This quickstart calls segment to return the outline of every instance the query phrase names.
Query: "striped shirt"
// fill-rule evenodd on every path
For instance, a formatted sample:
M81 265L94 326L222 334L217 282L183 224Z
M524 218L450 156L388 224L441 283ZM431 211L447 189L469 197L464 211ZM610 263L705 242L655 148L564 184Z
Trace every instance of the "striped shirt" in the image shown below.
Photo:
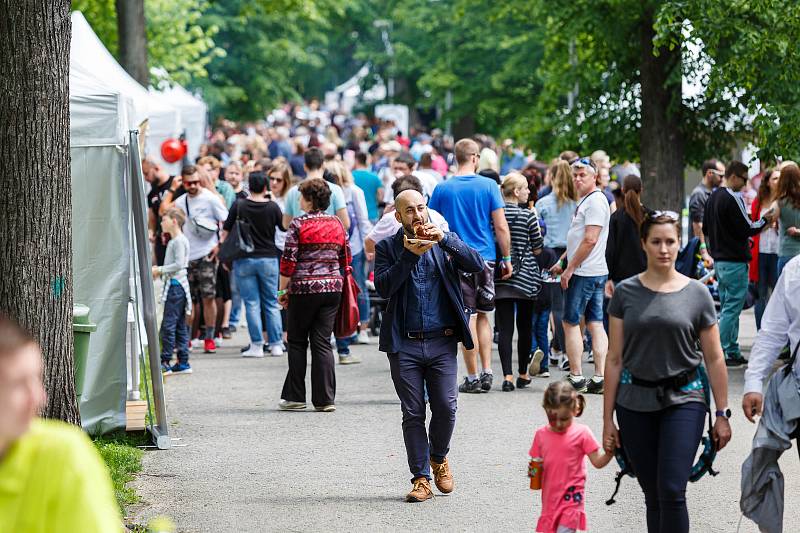
M292 294L312 294L332 292L341 292L343 283L340 270L348 266L350 254L349 245L344 227L338 218L321 212L317 212L293 218L287 232L283 254L280 261L280 275L291 278L289 289Z
M533 251L543 248L543 241L536 212L521 207L515 204L505 203L505 216L509 226L511 237L511 254L514 271L510 279L495 281L500 299L503 293L518 293L519 297L532 298L537 296L541 287L541 281L538 268Z

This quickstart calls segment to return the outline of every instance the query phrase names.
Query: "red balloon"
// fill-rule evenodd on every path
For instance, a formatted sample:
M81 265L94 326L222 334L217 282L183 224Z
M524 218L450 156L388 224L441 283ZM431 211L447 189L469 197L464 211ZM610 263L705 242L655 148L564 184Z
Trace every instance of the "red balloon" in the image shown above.
M182 142L176 139L171 138L164 141L161 146L161 155L164 160L169 163L174 163L180 161L186 154L187 150L185 142Z

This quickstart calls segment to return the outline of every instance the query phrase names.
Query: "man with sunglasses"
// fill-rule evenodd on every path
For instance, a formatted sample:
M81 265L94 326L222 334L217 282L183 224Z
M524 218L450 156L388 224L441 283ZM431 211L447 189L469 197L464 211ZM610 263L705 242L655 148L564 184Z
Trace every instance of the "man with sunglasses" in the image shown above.
M609 340L603 325L603 306L604 288L608 275L605 253L610 221L610 208L605 196L598 187L598 173L594 162L586 156L572 162L573 181L580 199L567 234L567 249L558 263L550 269L553 274L561 274L561 287L565 290L563 322L565 338L565 347L570 369L567 379L577 391L602 394L604 386L603 371ZM582 374L581 359L583 351L583 340L580 325L582 315L591 335L595 369L595 375L590 379L585 379Z
M740 161L731 161L725 172L725 183L711 194L706 205L702 225L709 251L714 261L720 296L720 311L719 324L721 343L728 367L739 367L747 362L741 355L738 339L739 331L739 317L744 305L748 286L748 268L751 258L749 238L758 234L767 227L774 217L772 211L766 211L758 221L753 222L748 214L741 193L748 180L748 167Z
M216 353L216 345L214 340L217 314L216 296L217 282L217 255L219 248L218 230L220 222L225 222L228 216L228 211L219 196L201 186L198 169L193 165L187 165L182 171L182 186L187 192L171 204L183 210L187 219L184 228L184 234L189 242L189 263L187 271L193 304L191 322L194 328L199 306L201 302L205 324L204 352L209 353Z
M691 221L693 236L700 240L700 250L701 258L708 264L713 264L713 259L708 252L703 229L703 218L706 205L712 193L720 184L725 171L724 165L715 159L709 159L704 162L702 166L702 172L703 176L701 181L692 192L689 199L689 216Z

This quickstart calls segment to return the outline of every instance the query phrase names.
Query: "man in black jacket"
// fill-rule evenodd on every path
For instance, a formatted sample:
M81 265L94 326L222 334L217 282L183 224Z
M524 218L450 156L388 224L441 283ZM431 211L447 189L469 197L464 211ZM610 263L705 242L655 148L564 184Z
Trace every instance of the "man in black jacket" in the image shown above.
M739 317L744 305L748 283L748 265L751 258L749 239L764 229L774 216L768 211L758 222L752 222L748 214L740 191L746 185L748 178L748 167L739 161L731 161L725 172L725 184L712 193L706 205L703 220L703 231L706 236L710 254L714 260L721 305L719 324L721 342L728 367L739 367L747 362L741 355L738 342L739 324Z
M379 349L387 353L393 382L401 404L403 415L403 432L413 487L405 500L409 502L425 501L432 496L429 480L432 469L437 488L444 494L453 491L453 479L446 459L455 422L457 390L457 346L460 341L469 349L473 346L460 288L459 272L474 273L482 271L484 264L480 254L462 242L455 233L445 233L429 221L425 200L419 192L407 189L395 198L397 220L403 225L395 236L378 242L376 250L375 285L380 296L389 300L384 314ZM426 432L426 389L431 409L430 436ZM420 233L425 241L414 240Z

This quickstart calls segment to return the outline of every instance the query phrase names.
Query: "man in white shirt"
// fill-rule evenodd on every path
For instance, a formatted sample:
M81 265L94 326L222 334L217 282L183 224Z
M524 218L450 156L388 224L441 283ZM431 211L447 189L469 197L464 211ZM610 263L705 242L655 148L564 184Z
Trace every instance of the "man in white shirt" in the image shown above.
M608 274L605 256L610 217L610 209L604 194L597 187L597 169L590 158L581 158L572 163L573 180L580 199L567 236L567 249L561 260L550 270L555 274L561 274L561 286L565 290L563 322L567 357L569 361L570 371L567 380L580 392L603 394L603 371L608 345L608 339L603 324L603 305L604 287ZM595 369L595 374L589 381L582 376L581 359L583 351L583 340L580 327L581 316L585 316L586 328L591 332Z
M783 349L788 345L792 353L800 343L800 255L790 261L784 268L773 291L762 318L762 325L752 349L745 374L744 394L742 405L745 415L752 423L755 415L761 415L763 407L763 395L762 390L764 379L770 375L774 363ZM795 376L800 377L800 358L795 361L793 368Z
M216 297L217 257L219 240L218 235L219 224L227 219L228 211L219 196L200 185L200 177L195 166L182 170L182 184L187 192L176 200L173 205L183 210L186 215L184 234L189 242L189 261L187 272L193 301L191 323L195 327L195 319L199 318L197 311L201 301L205 325L204 349L206 353L216 353L214 338L217 314Z

